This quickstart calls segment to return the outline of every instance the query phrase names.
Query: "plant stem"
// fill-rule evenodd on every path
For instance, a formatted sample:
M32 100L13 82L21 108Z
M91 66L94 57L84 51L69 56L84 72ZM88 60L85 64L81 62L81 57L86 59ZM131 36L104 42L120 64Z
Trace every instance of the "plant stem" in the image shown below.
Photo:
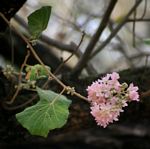
M47 69L45 65L37 54L32 46L26 37L12 26L11 27L23 40L27 45L37 61L41 64L53 79L55 79L55 81L59 84L64 88L65 88L66 92L68 90L68 86L67 86L60 80L52 73L51 74L50 70ZM78 97L87 101L87 98L74 91L74 95L78 96ZM0 12L0 15L3 19L8 25L10 24L6 17ZM71 88L70 86L69 88ZM14 96L16 96L15 94Z
M6 101L7 104L12 104L15 100L18 94L21 89L20 85L21 83L22 77L22 73L24 66L25 66L30 55L30 53L31 52L27 51L27 55L25 57L23 64L22 63L21 67L18 79L18 85L15 93L10 101Z

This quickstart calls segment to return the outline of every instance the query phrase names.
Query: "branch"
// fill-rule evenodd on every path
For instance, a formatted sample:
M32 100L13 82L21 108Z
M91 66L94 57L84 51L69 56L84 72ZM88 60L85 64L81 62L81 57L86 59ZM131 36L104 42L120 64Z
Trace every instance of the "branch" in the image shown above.
M148 3L147 0L145 0L144 9L143 13L141 17L141 18L145 18L144 17L146 13L148 4L146 3Z
M79 55L79 53L76 53L76 46L74 46L70 43L71 44L65 44L61 42L54 39L48 37L44 35L43 34L40 38L41 41L47 44L55 47L64 51L65 51L76 54L78 57Z
M17 30L12 26L9 27L14 30L22 39L27 45L29 49L33 55L36 60L41 64L48 73L50 77L51 77L62 87L66 90L68 94L74 95L86 101L88 101L87 98L81 95L72 88L69 86L67 86L58 78L49 70L48 70L43 62L37 54L32 46L28 40L22 33ZM8 19L7 21L7 19L0 11L0 17L9 25L10 23Z
M40 40L45 43L49 45L50 45L62 50L67 51L71 53L73 53L75 51L76 47L71 44L70 45L62 43L62 42L56 40L51 38L44 35L41 35ZM17 15L15 15L14 19L20 24L28 31L28 29L27 25L23 19ZM75 53L78 57L79 55L80 54L75 52Z
M31 52L27 51L27 55L26 55L23 63L21 67L18 79L18 85L16 91L11 100L6 102L8 104L12 104L15 100L18 94L21 89L20 85L21 83L22 77L22 73L24 68L27 63L27 61L30 55L30 53Z
M84 54L81 57L79 61L72 72L72 75L77 76L78 76L87 63L92 52L93 51L96 44L103 32L107 25L109 21L110 16L114 8L116 3L117 3L117 0L111 0L109 5L99 26L97 30L93 36L86 49Z
M54 74L57 74L63 66L64 64L68 62L77 51L78 51L81 44L83 40L85 33L83 32L81 39L77 47L76 46L76 50L73 52L71 54L68 58L61 63L55 71Z
M129 19L128 18L127 23L129 22L129 23L134 21L139 22L149 22L150 20L150 18L140 18L136 19L135 20L133 19Z
M98 53L105 48L105 47L112 39L124 25L128 20L129 17L135 10L140 4L142 1L143 0L138 0L137 2L128 13L121 22L113 31L105 41L105 42L102 43L93 53L90 58L91 59Z
M132 42L134 49L136 46L136 32L135 34L136 30L136 20L135 22L137 14L137 10L136 8L133 14L133 17L134 21L133 21L132 34ZM135 5L137 1L138 0L135 0Z
M57 48L58 49L63 50L68 52L73 53L78 57L80 57L82 54L81 50L79 49L78 44L77 46L74 42L70 42L70 44L65 44L57 40L51 38L44 35L41 35L40 39L42 42L43 43L49 46L53 46ZM14 19L20 24L28 31L28 29L27 25L23 19L17 15L15 15ZM92 68L92 71L90 72L94 72L95 75L96 71L96 69L95 71L92 65L93 64L88 64L90 65L87 65L86 69L88 73L89 73Z

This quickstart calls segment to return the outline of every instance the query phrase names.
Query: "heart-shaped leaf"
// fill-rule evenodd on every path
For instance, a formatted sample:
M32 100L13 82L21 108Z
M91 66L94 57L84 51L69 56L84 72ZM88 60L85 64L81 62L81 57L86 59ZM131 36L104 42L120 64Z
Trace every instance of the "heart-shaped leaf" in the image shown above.
M45 6L37 10L28 16L28 24L29 30L32 36L31 38L34 39L40 38L39 37L43 30L44 31L47 27L51 12L51 6Z
M39 88L37 88L37 91L40 98L40 101L36 104L33 106L26 108L23 112L16 114L16 116L17 120L21 123L24 128L28 129L29 132L33 135L37 135L45 137L48 135L49 131L54 129L57 128L61 128L66 123L68 118L69 112L68 108L71 103L72 102L65 97L66 96L61 95L49 90L43 90Z

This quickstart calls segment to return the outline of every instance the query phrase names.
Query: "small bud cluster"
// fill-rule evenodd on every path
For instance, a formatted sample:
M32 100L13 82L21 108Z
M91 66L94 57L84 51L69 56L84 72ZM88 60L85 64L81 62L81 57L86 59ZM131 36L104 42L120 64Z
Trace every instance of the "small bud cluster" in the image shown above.
M69 94L74 95L75 91L75 88L73 87L67 86L66 88L67 94Z
M36 87L36 81L32 81L28 80L27 82L23 83L21 83L18 85L15 85L15 88L18 88L19 85L20 90L21 89L27 89L28 90L37 88Z
M96 121L98 125L102 126L105 128L109 123L113 123L113 121L118 121L118 118L120 114L120 112L123 112L123 107L127 106L128 105L127 102L134 101L139 101L138 87L133 85L133 83L129 84L123 83L121 84L118 80L120 77L118 73L114 72L112 74L108 74L100 80L100 79L92 83L92 85L87 87L88 95L88 99L91 104L91 113L95 118Z
M7 66L3 69L3 73L6 77L8 79L12 78L12 77L15 72L14 68L10 65L5 65Z

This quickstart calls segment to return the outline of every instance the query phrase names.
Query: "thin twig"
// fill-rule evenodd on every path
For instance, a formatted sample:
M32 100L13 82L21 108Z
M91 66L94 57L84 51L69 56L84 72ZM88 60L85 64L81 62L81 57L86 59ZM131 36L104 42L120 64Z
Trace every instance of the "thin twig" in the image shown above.
M10 107L4 103L3 102L3 107L7 110L14 110L22 108L29 104L38 97L36 96L38 95L34 96L33 97L22 104L11 107Z
M9 30L10 37L11 51L11 59L12 67L14 64L14 43L12 35L12 32L10 28Z
M136 18L135 21L138 22L150 22L150 18ZM133 22L135 20L133 19L129 19L128 18L127 23Z
M64 51L71 52L69 53L74 53L77 57L81 57L82 53L83 54L80 49L76 50L77 49L77 45L73 42L70 42L70 44L65 44L57 40L51 38L44 35L41 35L40 40L43 43L49 46L51 46L56 47L56 51L58 49ZM27 31L28 32L27 24L26 24L24 20L23 22L23 19L17 15L15 15L14 18L18 23L24 27ZM88 64L86 67L87 72L90 74L91 74L91 72L95 74L96 72L94 68L93 68L91 64ZM85 34L86 37L91 38L91 35L89 35Z
M91 39L86 49L85 50L84 54L82 55L79 61L73 70L72 73L73 76L78 76L87 63L91 54L94 49L95 46L103 32L109 21L110 16L117 2L117 0L111 0L109 5L105 13L99 26L97 30Z
M65 61L63 61L55 71L54 73L55 75L59 72L57 71L61 71L60 70L67 61L70 61L68 60L72 58L71 57L75 54L74 53L78 51L81 44L82 43L85 36L85 34L86 33L82 32L82 36L80 41L78 45L76 46L76 50L72 53L71 54ZM52 79L53 78L51 78L47 80L42 87L42 88L46 88L46 87L48 84ZM96 73L94 69L91 70ZM93 66L90 66L90 70L92 67ZM86 69L88 69L87 67ZM73 43L72 42L72 44L73 44ZM90 64L89 63L89 65L90 65Z
M121 37L118 35L116 35L116 38L119 42L120 43L117 47L117 48L119 51L120 52L121 52L123 56L124 56L126 60L129 65L129 66L134 67L134 65L131 60L133 60L129 58L131 57L129 57L126 50L125 49L125 44ZM112 32L113 30L113 23L114 22L110 21L109 26L110 31Z
M141 19L143 19L146 13L147 9L147 0L145 0L144 9L143 13L141 17Z
M136 20L135 22L137 13L137 7L134 11L133 16L134 21L133 22L132 34L133 42L133 47L137 46L136 45L136 35L135 31L136 27ZM138 0L135 0L135 5L137 1Z
M76 48L67 59L62 62L55 71L54 74L57 74L63 66L64 64L68 62L77 51L78 51L81 44L84 38L85 34L83 31L81 39L79 43L76 47Z
M133 19L134 20L133 23L133 47L137 46L136 45L136 30L135 32L136 28L136 24L137 20L136 22L137 9L135 9ZM141 19L143 19L146 13L147 7L147 0L145 0L144 11L141 17ZM137 2L137 0L134 1Z
M20 72L18 78L18 85L15 93L10 101L6 101L7 104L12 104L15 100L18 94L21 89L20 85L21 83L22 77L22 73L24 66L25 66L30 55L30 51L27 51L27 55L25 57L23 64L21 66Z
M75 51L76 47L72 46L72 44L65 44L59 41L46 36L47 35L41 35L40 40L45 43L51 46L53 46L57 48L58 49L62 49L60 50L67 51L73 53ZM28 29L27 25L23 19L17 15L15 15L14 19L20 24L28 31ZM78 57L79 55L80 54L75 52L75 53Z
M35 58L45 69L52 78L55 79L56 82L64 88L65 88L67 92L69 88L70 90L71 87L66 86L63 82L56 77L52 72L51 74L51 71L47 69L45 65L37 54L32 46L26 37L12 26L11 27L23 40L27 45ZM82 99L87 101L87 98L74 91L74 95L75 95ZM0 15L8 25L10 24L6 17L0 12Z
M123 19L121 22L113 31L103 43L94 51L90 57L91 60L95 55L98 55L96 54L103 50L108 43L113 39L111 38L115 38L114 37L118 32L124 25L128 20L129 17L140 4L142 1L143 0L138 0L137 2L128 13Z

